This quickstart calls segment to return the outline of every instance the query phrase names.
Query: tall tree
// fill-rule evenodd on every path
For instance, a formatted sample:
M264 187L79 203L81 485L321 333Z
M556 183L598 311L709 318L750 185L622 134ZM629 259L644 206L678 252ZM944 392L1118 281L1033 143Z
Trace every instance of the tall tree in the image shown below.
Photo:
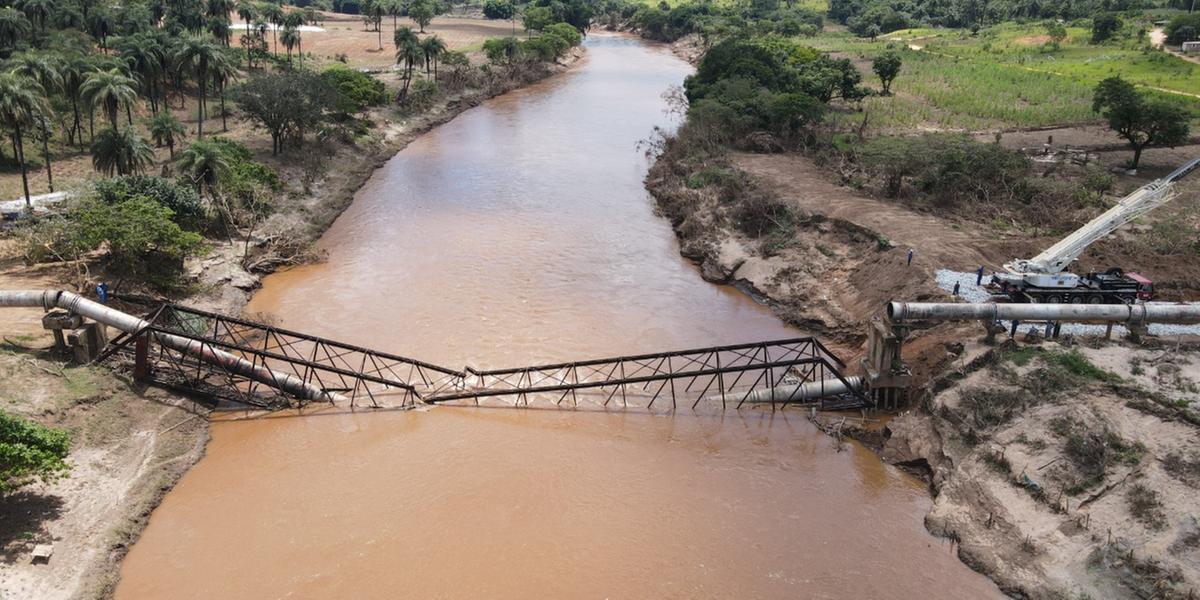
M888 50L877 56L873 61L872 68L876 75L880 78L882 87L881 95L887 96L891 94L890 87L895 78L899 75L902 64L902 60L899 54L892 50Z
M149 100L152 112L158 112L158 84L167 66L167 49L162 40L155 33L145 32L121 38L116 45L119 55L127 64L131 72L137 75L142 93Z
M437 62L447 49L446 45L437 35L433 35L421 40L420 45L425 63L426 74L430 74L430 64L433 63L433 71L435 82L437 78Z
M397 100L402 102L406 98L413 76L414 65L424 56L417 34L407 27L396 29L393 36L396 49L396 56L397 64L403 63L405 67L403 78L403 86Z
M1108 122L1110 128L1129 143L1135 152L1130 167L1137 170L1143 150L1148 147L1163 146L1174 146L1186 141L1189 131L1187 112L1175 105L1156 99L1148 99L1130 83L1118 77L1110 77L1097 84L1093 101L1093 110L1102 114Z
M61 63L56 56L42 52L27 52L16 58L13 70L17 73L36 81L42 88L45 93L52 94L62 90L63 79L61 72ZM35 117L35 121L39 129L48 182L48 190L54 193L53 173L49 149L50 129L50 113L48 111Z
M398 17L404 16L406 9L406 4L404 0L385 0L385 8L386 14L392 17L393 21L393 31L398 27Z
M283 30L281 37L281 41L285 47L287 53L287 57L289 64L291 61L293 48L299 45L300 41L300 34L298 30L292 27L288 27Z
M9 7L0 9L0 57L7 57L12 54L21 38L31 30L30 23L24 14L13 8Z
M56 11L56 2L53 0L18 0L16 7L24 13L31 23L35 25L39 31L40 37L44 39L46 35L48 23Z
M11 131L13 145L21 173L24 194L27 209L32 211L23 143L23 131L40 116L48 114L49 110L44 91L36 81L16 73L11 72L0 74L0 122Z
M128 108L137 100L137 94L134 88L136 82L116 69L112 69L105 71L96 71L88 74L81 87L81 95L84 101L93 108L101 108L109 120L111 126L114 130L118 128L117 118L122 106Z
M153 149L142 139L137 134L133 127L129 126L121 130L114 128L103 129L95 138L91 146L91 151L94 168L108 175L128 175L142 172L153 163Z
M206 116L208 86L211 75L210 71L212 64L216 61L221 49L211 36L201 34L184 36L177 47L174 58L176 69L179 73L191 75L198 85L199 91L197 137L203 138L203 123Z
M274 52L278 57L278 38L277 36L279 27L283 24L284 14L282 7L277 4L267 3L261 7L260 13L265 20L271 25L274 48Z
M81 88L88 74L94 71L95 67L87 57L81 53L74 52L67 55L64 60L62 72L64 92L71 102L73 114L73 122L68 131L69 141L74 141L81 149L83 144L80 105L82 99Z
M237 60L235 54L229 51L222 51L215 56L209 69L219 94L222 123L222 130L228 132L226 104L226 91L230 82L238 76Z
M174 145L185 136L186 130L182 123L168 111L164 110L154 115L147 125L151 138L156 146L160 147L164 145L168 147L170 158L174 158Z
M243 20L247 33L251 30L252 21L259 15L254 3L249 0L240 0L237 4L237 15Z
M363 9L363 13L374 25L378 39L378 49L383 50L382 40L381 25L382 20L386 13L386 8L383 0L371 0Z
M421 33L425 33L425 27L429 25L436 14L436 7L431 0L415 0L409 7L408 12L411 19L418 24Z

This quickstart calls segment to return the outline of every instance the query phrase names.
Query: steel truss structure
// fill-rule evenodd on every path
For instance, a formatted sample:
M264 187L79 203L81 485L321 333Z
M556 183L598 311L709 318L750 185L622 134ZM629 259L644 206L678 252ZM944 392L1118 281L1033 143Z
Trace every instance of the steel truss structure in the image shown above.
M120 335L96 361L120 359L133 363L136 378L242 406L276 408L304 403L284 396L276 387L244 377L218 363L203 362L190 355L151 342L156 334L166 333L191 339L204 348L221 350L276 372L293 376L357 407L400 408L422 403L534 407L636 408L669 410L704 405L740 408L747 403L783 404L796 401L832 403L838 407L869 407L869 400L841 375L846 365L818 340L811 337L495 370L454 370L413 359L202 310L167 304L145 318L150 325L139 331Z

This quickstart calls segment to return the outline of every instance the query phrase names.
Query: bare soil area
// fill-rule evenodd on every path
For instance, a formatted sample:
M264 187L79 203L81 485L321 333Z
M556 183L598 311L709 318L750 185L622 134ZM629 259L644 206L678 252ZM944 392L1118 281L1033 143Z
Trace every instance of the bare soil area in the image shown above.
M925 399L927 410L905 414L888 423L884 460L927 469L937 499L925 522L931 531L958 541L960 557L1016 596L1034 598L1187 598L1200 583L1200 525L1194 499L1200 480L1200 439L1197 435L1200 357L1195 348L1108 346L1067 348L1054 344L1019 347L1013 342L998 350L972 343L940 385L948 388ZM1097 377L1070 373L1050 358L1074 351L1107 374Z
M419 29L417 23L406 17L399 18L395 25L390 17L385 18L380 33L366 28L360 16L333 13L323 13L324 19L320 25L325 31L302 33L303 51L323 61L333 61L345 57L347 63L359 67L386 68L396 64L393 34L396 27L409 27L415 31ZM434 19L421 36L435 35L442 39L451 50L477 53L486 39L514 35L524 38L524 32L519 22L514 28L513 22L456 16L439 16ZM285 49L281 46L279 51L285 54Z
M0 314L0 410L71 431L70 476L50 484L33 484L0 500L0 598L61 599L106 596L115 582L116 567L141 530L150 513L174 482L202 456L207 437L207 423L192 401L157 390L140 388L102 368L68 366L48 352L54 338L40 326L41 309L3 309ZM0 289L42 289L58 285L65 272L48 269L29 271L13 255L11 242L0 243ZM53 555L48 562L33 564L31 554L37 545L52 545Z

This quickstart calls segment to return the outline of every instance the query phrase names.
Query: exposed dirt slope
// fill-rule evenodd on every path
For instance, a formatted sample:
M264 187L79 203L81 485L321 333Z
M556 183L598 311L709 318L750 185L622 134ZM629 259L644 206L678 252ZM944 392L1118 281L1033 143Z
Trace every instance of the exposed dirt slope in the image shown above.
M1110 346L1069 350L1052 343L1039 348L1005 348L990 356L990 349L969 346L966 357L984 357L972 365L962 363L947 381L950 387L926 400L931 412L913 412L891 421L884 458L895 463L928 466L937 497L926 522L931 531L958 540L960 557L1017 596L1035 598L1186 598L1200 583L1200 514L1194 500L1200 481L1200 433L1198 416L1200 356L1196 351ZM1062 361L1063 355L1081 357L1083 361ZM1078 368L1083 363L1098 369Z

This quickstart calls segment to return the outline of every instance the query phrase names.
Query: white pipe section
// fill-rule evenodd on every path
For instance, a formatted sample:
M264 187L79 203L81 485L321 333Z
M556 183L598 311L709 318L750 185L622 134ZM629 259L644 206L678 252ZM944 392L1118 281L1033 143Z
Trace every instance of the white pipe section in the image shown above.
M277 372L227 352L191 339L171 334L154 333L154 339L164 346L181 352L206 363L218 365L234 373L305 400L328 401L343 400L340 395L328 393L289 374ZM110 308L67 291L0 291L0 307L29 307L47 310L56 307L61 308L128 333L135 333L149 326L149 322L132 315Z
M889 302L886 308L889 319L894 322L917 320L949 321L954 320L979 320L993 322L998 320L1088 322L1106 322L1139 325L1153 323L1200 324L1200 305L1155 303L1126 305L1121 304L967 303L921 303Z
M865 385L864 378L857 376L844 377L846 384L838 379L827 379L805 383L800 385L792 385L782 384L775 387L752 392L748 395L729 392L710 398L711 401L741 402L745 395L745 403L777 403L798 402L854 392L864 389Z

